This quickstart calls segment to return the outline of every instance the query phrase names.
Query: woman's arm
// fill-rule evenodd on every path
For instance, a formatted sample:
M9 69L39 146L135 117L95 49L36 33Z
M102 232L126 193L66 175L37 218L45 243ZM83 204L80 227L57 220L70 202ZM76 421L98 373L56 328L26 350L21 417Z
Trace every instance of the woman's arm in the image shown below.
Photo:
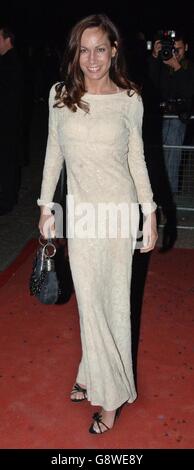
M47 144L43 174L41 189L41 193L40 197L37 202L40 207L41 205L41 214L39 222L39 229L41 234L46 238L48 238L48 230L50 230L50 236L54 237L54 219L51 212L49 205L52 201L63 165L64 159L60 146L58 137L57 128L57 118L60 111L58 108L53 108L55 93L55 84L51 89L49 97L49 123Z
M61 171L63 166L64 158L60 147L57 129L58 113L60 113L60 108L53 108L55 93L55 85L53 85L50 92L49 99L49 116L48 135L47 144L43 174L40 199L36 202L41 206L52 202Z
M129 170L133 179L136 189L138 202L140 205L145 218L143 226L143 246L140 251L143 253L153 249L158 238L157 231L156 215L155 212L157 206L153 200L153 196L144 155L144 150L142 136L142 129L143 107L141 97L136 94L131 99L134 101L131 103L129 121L129 145L128 160Z
M129 141L128 160L129 170L135 185L137 196L138 202L142 208L142 212L146 215L154 211L157 207L153 199L153 195L149 178L146 164L144 154L144 150L142 136L142 129L143 107L142 101L141 97L136 94L132 96L134 97L128 98L133 100L130 107L129 114Z

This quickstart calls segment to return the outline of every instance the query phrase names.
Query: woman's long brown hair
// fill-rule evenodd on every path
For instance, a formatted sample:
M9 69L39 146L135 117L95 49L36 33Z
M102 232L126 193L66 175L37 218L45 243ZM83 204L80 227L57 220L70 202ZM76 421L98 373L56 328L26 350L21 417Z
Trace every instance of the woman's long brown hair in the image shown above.
M132 90L139 91L137 86L127 78L125 60L122 51L120 35L117 28L107 16L103 14L97 14L95 15L91 15L83 19L76 24L71 31L61 66L61 74L62 82L56 85L56 102L54 106L60 107L64 105L74 112L76 111L78 106L79 107L88 113L89 107L86 102L82 101L82 97L85 93L84 76L79 64L81 38L84 31L88 28L98 27L107 33L108 38L112 47L116 47L116 54L112 61L109 73L112 80L117 86L126 89L130 92Z

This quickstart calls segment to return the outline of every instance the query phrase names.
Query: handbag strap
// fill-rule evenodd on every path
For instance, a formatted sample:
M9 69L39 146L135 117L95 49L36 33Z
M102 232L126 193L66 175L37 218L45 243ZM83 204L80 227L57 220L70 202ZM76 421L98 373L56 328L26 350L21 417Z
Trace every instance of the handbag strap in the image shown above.
M42 242L42 239L40 234L39 241L40 246L41 244L42 250L42 257L47 257L51 258L55 256L56 252L56 247L53 241L53 239L49 238L46 240L47 239L43 239L45 243ZM51 253L47 250L51 248Z

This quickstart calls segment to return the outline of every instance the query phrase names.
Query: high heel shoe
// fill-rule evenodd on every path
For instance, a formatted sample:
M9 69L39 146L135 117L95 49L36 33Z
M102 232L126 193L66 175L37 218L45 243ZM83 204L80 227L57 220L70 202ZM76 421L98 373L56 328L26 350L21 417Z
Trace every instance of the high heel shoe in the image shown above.
M72 390L71 395L75 395L77 393L83 393L83 398L75 399L77 398L71 398L71 401L76 402L81 402L87 399L87 392L86 388L81 387L78 383L75 383Z
M123 407L126 402L124 402L120 407L116 409L115 416L114 418L113 425L111 428L106 425L102 420L102 415L99 413L98 412L93 415L93 417L94 423L90 426L89 431L90 433L95 434L102 434L107 431L111 429L114 425L116 420L120 415L121 411ZM94 429L94 426L95 422L96 422L98 426L99 432ZM103 431L101 428L101 423L105 428Z

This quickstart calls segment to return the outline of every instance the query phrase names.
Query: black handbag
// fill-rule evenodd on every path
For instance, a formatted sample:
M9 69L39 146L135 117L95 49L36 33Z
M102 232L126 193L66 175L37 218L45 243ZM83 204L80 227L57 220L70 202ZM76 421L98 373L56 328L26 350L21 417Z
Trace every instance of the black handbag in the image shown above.
M39 238L40 245L37 250L33 263L32 271L29 283L30 294L36 296L41 303L46 304L59 304L66 303L70 298L73 291L73 285L68 257L65 251L64 245L59 244L57 240L47 239L43 244Z

